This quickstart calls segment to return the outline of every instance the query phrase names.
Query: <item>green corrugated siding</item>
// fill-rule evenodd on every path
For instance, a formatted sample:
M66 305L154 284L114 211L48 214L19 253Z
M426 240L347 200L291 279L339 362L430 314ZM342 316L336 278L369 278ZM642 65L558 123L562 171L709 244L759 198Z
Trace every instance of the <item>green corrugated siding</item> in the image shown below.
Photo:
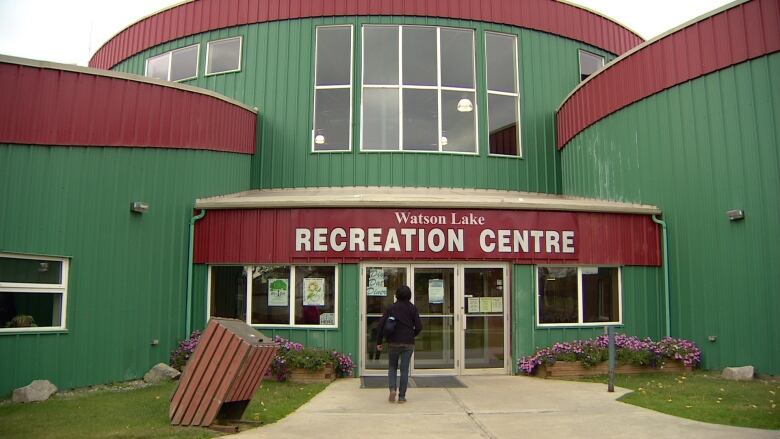
M340 264L339 269L339 317L338 328L334 329L299 328L281 328L255 327L265 335L271 337L278 335L284 338L301 343L307 347L311 347L331 349L351 355L357 365L359 358L359 270L358 264ZM195 274L193 288L195 299L193 310L194 329L201 329L205 327L206 313L206 298L208 294L207 278L208 274L208 265L195 265Z
M668 224L671 268L672 335L694 339L703 349L705 367L715 369L736 365L753 364L760 373L780 374L780 320L776 317L780 306L780 276L777 267L780 256L780 92L776 79L780 77L780 54L776 53L731 67L661 92L613 114L582 132L569 143L562 153L565 194L653 204L660 207ZM744 209L746 218L742 221L730 223L725 213L732 209ZM707 336L717 336L717 342L709 342Z
M539 348L550 346L555 343L595 337L604 333L604 327L588 327L540 328L536 326L536 274L535 266L523 265L513 265L512 270L512 341L513 371L516 371L517 362L520 357L529 355ZM643 267L625 266L621 268L623 325L618 327L617 332L644 338L649 337L657 340L663 335L664 321L663 309L662 271L656 267Z
M249 184L250 156L204 151L128 148L62 147L0 145L0 251L67 256L71 258L69 277L66 333L50 334L0 335L0 396L35 379L48 379L61 388L138 378L157 362L166 362L177 340L183 337L189 219L194 198L244 190ZM141 215L130 212L131 201L144 201L150 204L149 210ZM152 339L159 339L159 346L151 346Z
M114 70L144 74L144 59L173 49L201 42L200 77L184 83L213 90L259 108L261 124L258 136L258 151L252 163L252 188L327 186L406 186L488 188L560 193L560 158L555 149L554 112L561 101L579 82L578 48L613 58L610 54L578 42L536 31L476 22L414 17L332 17L274 22L234 27L187 37L152 48L119 64ZM454 154L359 152L361 25L366 23L439 25L475 29L479 119L478 123L481 141L479 157ZM345 153L311 153L310 136L312 125L314 39L316 25L352 24L355 36L353 80L353 151ZM516 34L519 38L521 95L521 128L523 159L487 156L487 124L484 57L484 34L486 30ZM243 36L242 72L204 77L206 42L238 35Z

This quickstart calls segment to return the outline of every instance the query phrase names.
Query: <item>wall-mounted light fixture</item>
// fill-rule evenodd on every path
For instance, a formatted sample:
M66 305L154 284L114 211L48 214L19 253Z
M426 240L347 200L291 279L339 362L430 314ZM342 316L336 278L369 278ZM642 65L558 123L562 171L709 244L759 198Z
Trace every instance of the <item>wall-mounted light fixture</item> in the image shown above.
M135 201L131 203L131 211L137 213L142 213L146 212L149 208L149 204L145 202L141 201Z
M736 209L734 210L730 210L726 212L727 215L730 221L736 221L744 219L744 211L740 209Z

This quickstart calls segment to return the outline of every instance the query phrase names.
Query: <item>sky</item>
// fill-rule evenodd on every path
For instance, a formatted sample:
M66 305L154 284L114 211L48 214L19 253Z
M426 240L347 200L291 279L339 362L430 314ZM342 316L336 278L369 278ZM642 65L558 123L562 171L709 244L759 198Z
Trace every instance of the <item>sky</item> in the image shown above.
M181 1L161 0L0 0L0 54L49 61L86 66L94 52L114 35L133 22ZM633 30L647 40L668 30L730 2L725 0L570 0L570 2L592 9L613 19Z

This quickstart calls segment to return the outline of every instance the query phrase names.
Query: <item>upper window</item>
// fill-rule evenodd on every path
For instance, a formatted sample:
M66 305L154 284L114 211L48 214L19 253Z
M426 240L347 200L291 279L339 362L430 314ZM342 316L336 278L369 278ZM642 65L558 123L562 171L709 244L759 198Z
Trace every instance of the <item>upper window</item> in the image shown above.
M603 325L607 323L622 323L620 273L618 267L538 267L537 284L538 291L537 302L537 321L539 325Z
M147 59L145 76L170 81L179 81L196 78L198 69L199 45L193 45L184 48L178 49Z
M0 331L26 331L38 329L65 329L66 303L68 268L68 260L63 258L54 258L0 253Z
M336 266L297 266L259 265L255 266L214 266L210 268L210 316L233 318L245 321L251 325L336 327L338 302Z
M521 156L519 125L519 108L517 46L517 38L513 35L502 34L487 32L485 35L488 105L489 153L493 155Z
M580 50L579 51L580 82L584 80L591 75L601 68L604 64L604 57L586 51Z
M349 151L351 147L351 105L352 97L351 93L352 63L352 26L328 26L317 28L316 37L315 84L314 103L314 127L312 135L313 151Z
M234 37L215 41L207 42L206 71L206 75L234 72L239 71L241 67L241 55L242 37Z
M366 151L417 151L477 153L474 42L473 30L417 26L399 26L365 25L363 30L362 104L361 150Z

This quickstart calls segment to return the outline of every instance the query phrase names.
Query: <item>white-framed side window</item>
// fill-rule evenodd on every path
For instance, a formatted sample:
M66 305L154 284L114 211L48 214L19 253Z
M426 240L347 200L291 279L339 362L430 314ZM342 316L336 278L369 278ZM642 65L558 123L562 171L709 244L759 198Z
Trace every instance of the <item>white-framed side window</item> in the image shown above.
M206 50L206 63L205 76L227 73L236 72L241 71L242 36L238 36L208 42Z
M320 26L316 28L314 96L314 111L312 137L312 152L350 151L352 140L352 67L353 38L351 25L339 25L337 26Z
M193 45L167 52L163 54L152 57L146 60L145 71L145 76L170 81L182 81L197 78L200 44Z
M485 56L487 84L488 110L488 154L492 155L522 157L520 126L518 63L517 36L493 32L485 32Z
M253 326L270 327L284 326L289 327L338 328L338 268L334 265L287 265L269 264L240 266L232 265L217 265L209 267L208 317L222 317L239 319Z
M605 61L604 57L584 50L578 50L580 81L583 81L591 75L603 67Z
M537 326L602 326L606 324L622 324L622 292L621 271L619 267L569 266L538 266L537 271Z
M418 26L364 25L362 31L361 151L403 151L478 154L474 32L470 29Z
M66 315L67 293L69 260L64 258L6 253L0 253L0 332L31 332L43 330L64 330L66 326Z

